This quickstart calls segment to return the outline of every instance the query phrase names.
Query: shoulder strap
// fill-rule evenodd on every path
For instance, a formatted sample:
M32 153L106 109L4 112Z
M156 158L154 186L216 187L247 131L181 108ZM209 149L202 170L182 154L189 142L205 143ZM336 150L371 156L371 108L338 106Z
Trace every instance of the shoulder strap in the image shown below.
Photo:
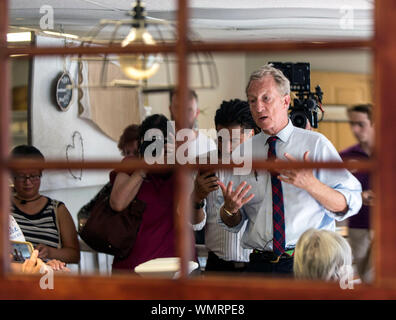
M61 231L59 221L58 212L58 208L60 204L60 202L56 200L53 200L54 211L55 217L56 227L58 231L58 248L62 248L62 244Z

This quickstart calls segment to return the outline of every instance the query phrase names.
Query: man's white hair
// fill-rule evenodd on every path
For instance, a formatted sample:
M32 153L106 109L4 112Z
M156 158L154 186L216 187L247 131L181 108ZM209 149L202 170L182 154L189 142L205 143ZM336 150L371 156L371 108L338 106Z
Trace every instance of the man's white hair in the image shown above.
M248 91L250 85L252 81L260 80L264 78L266 76L272 76L274 80L277 85L279 92L282 96L289 95L290 95L290 82L287 78L282 72L282 71L276 68L271 64L268 64L263 66L259 69L253 72L250 76L246 89L246 93L247 95Z
M318 280L333 281L337 281L343 278L346 272L351 271L352 259L352 254L350 245L342 236L332 231L324 230L309 229L302 234L297 243L294 256L294 273L296 278L303 279Z

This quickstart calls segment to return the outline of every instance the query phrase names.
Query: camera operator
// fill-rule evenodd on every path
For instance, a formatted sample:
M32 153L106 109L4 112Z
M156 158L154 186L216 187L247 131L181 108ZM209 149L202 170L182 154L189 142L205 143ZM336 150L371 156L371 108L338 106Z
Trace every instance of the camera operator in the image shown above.
M323 121L324 112L322 105L323 92L318 84L315 88L315 92L311 92L310 73L310 63L295 63L269 62L274 68L279 69L290 82L290 91L296 92L295 93L296 98L293 99L293 105L290 103L289 110L289 117L293 125L300 128L304 128L308 130L312 130L312 128L318 128L318 122ZM321 119L318 118L319 110L321 111Z
M224 203L219 210L219 222L232 232L238 232L247 219L247 226L242 238L242 247L254 250L250 256L247 271L258 272L291 274L293 270L293 260L294 248L301 234L310 228L335 231L335 220L343 220L357 213L362 204L360 183L350 172L344 169L333 170L325 169L288 169L277 172L258 171L258 173L245 176L229 176L219 183L224 197ZM265 158L289 161L341 161L339 154L331 143L321 134L293 126L288 117L288 110L290 103L290 82L281 71L270 65L265 65L251 75L246 91L251 112L256 123L263 131L250 139L251 148L246 147L247 143L243 144L233 152L233 156L245 152L245 157L250 155L254 159Z

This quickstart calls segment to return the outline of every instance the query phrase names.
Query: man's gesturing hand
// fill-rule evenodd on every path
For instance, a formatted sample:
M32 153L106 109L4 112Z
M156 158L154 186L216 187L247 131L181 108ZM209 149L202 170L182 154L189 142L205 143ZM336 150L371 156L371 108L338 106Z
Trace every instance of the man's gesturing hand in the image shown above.
M290 169L286 170L279 170L280 176L277 178L282 181L293 185L299 188L307 190L314 185L316 179L313 174L313 169ZM285 157L290 161L298 161L288 153L285 153ZM310 161L308 157L309 151L305 152L303 157L305 162L309 162Z
M235 191L232 190L233 183L231 180L226 187L223 182L219 181L217 182L221 189L223 194L224 200L224 208L230 212L235 213L245 204L251 200L254 196L254 194L248 195L250 196L245 197L251 188L251 185L245 185L248 183L243 182L237 187Z

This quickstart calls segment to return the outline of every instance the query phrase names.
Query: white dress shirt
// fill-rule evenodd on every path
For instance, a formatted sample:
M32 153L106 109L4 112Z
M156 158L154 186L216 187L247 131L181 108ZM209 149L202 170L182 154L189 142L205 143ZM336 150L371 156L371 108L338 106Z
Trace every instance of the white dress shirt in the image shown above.
M361 186L358 180L346 169L313 169L315 177L323 183L343 194L348 206L348 211L344 214L333 213L326 209L306 191L287 183L281 182L283 191L285 223L285 234L286 248L293 248L303 232L310 228L320 229L335 230L335 221L343 220L357 213L362 205L361 192ZM254 174L253 170L249 175L239 176L228 174L223 182L227 184L232 178L234 190L243 180L253 186L249 194L255 194L254 198L241 208L242 219L239 225L232 228L225 225L220 216L221 204L217 211L217 221L230 232L239 232L247 220L247 226L242 238L242 246L246 248L272 251L273 228L272 217L272 196L271 177L268 171L262 170ZM304 152L309 151L309 159L316 162L325 161L342 161L337 151L327 138L319 133L294 127L290 120L288 125L277 134L276 151L277 158L287 160L284 155L285 151L298 160L303 161ZM266 159L268 151L267 134L261 132L235 150L234 153L239 152L245 156L250 156L254 159Z

